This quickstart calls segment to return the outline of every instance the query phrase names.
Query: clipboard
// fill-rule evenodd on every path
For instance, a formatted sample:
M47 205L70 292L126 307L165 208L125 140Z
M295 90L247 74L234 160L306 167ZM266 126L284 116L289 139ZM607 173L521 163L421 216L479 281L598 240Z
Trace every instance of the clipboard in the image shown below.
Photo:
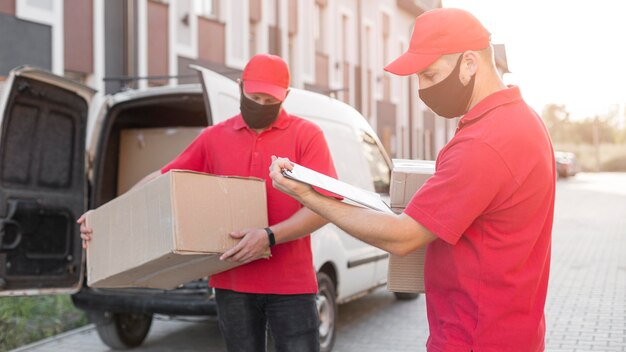
M287 178L308 184L343 197L365 207L390 214L394 214L390 208L381 198L377 193L370 192L341 181L292 162L293 166L293 170L283 170L282 174Z

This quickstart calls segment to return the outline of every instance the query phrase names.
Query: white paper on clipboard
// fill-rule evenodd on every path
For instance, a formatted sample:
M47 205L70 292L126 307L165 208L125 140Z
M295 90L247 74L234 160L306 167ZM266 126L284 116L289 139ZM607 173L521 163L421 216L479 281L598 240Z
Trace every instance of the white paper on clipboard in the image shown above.
M284 170L283 174L285 177L311 185L343 197L366 207L376 210L392 214L393 213L387 204L382 200L378 194L364 190L300 165L292 163L294 166L292 170Z

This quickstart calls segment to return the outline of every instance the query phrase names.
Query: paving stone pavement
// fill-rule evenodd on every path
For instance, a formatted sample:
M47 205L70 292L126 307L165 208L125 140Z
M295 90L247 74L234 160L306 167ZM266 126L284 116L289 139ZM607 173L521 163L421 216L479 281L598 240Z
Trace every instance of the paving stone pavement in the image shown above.
M580 174L573 178L558 182L553 240L552 263L546 310L547 324L547 351L626 351L626 173L603 173L598 174Z
M579 174L575 178L559 181L557 187L557 200L553 239L552 266L546 309L547 330L546 350L555 352L602 351L626 351L626 173L604 174ZM428 333L424 297L409 301L398 301L382 288L367 296L341 306L339 312L338 334L334 352L425 351L425 343ZM158 317L144 345L134 351L198 351L221 352L226 350L214 318L172 320L166 317ZM92 325L25 347L14 352L69 351L99 352L108 350L99 340Z

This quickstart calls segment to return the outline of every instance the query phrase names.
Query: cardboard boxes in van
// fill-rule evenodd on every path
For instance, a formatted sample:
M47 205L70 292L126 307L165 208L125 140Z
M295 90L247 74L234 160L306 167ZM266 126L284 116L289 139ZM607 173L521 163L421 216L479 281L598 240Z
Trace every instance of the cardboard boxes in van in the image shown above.
M434 174L435 166L434 161L424 160L412 160L394 159L391 176L390 195L390 201L392 210L398 213L402 212L413 196L421 186L425 183L428 178ZM388 290L393 292L424 293L424 262L425 248L421 248L403 257L390 255L388 270L388 277L387 286Z
M262 228L267 226L267 214L265 182L259 179L217 176L187 171L173 170L144 185L128 192L92 211L87 214L87 225L93 229L93 235L87 250L87 284L92 287L143 287L171 289L181 284L236 267L236 263L219 261L219 255L239 242L229 236L230 232L246 228Z
M123 194L131 188L145 176L155 171L160 169L174 159L201 133L204 127L178 127L174 128L156 128L134 129L125 129L120 132L117 194Z

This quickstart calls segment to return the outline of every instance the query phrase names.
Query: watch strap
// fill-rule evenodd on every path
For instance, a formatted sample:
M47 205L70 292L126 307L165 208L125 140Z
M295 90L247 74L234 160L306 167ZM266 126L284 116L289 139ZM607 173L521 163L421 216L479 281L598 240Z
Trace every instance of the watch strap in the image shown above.
M265 227L264 229L266 232L268 236L269 242L269 247L271 247L275 245L275 236L273 232L270 228L271 227Z

